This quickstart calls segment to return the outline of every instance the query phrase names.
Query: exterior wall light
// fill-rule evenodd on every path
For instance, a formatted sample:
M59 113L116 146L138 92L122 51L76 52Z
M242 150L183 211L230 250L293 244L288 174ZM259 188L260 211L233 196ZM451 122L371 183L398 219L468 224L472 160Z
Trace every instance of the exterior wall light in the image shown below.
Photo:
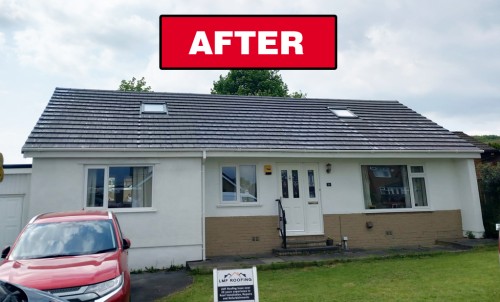
M326 173L330 173L332 169L332 167L331 163L327 163L326 166Z

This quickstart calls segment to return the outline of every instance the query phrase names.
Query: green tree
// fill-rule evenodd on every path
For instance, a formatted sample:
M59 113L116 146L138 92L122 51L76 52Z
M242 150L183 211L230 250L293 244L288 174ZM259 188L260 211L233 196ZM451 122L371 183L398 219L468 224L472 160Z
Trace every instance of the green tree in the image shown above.
M500 223L500 165L495 165L484 163L486 164L480 164L479 169L481 180L480 185L483 199L482 202L482 213L485 230L485 236L489 238L495 238L498 236L498 232L495 227L496 223Z
M139 80L135 81L137 80L134 76L130 81L122 80L118 90L123 91L127 91L148 92L152 92L152 90L150 86L145 86L147 85L144 77L143 77Z
M278 70L230 70L227 75L223 76L221 75L218 81L214 81L211 91L212 94L241 95L268 96L288 97L299 98L305 98L307 94L300 92L302 91L289 93L287 84L283 82L283 80Z

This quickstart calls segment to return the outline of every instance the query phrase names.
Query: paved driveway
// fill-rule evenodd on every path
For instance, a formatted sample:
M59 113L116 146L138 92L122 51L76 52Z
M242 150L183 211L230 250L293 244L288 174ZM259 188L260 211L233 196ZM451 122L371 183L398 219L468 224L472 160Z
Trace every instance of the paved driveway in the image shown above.
M181 290L192 284L193 278L184 270L180 271L172 272L165 272L165 271L154 273L131 274L131 297L133 302L146 302L153 301L160 298L165 297L173 293Z

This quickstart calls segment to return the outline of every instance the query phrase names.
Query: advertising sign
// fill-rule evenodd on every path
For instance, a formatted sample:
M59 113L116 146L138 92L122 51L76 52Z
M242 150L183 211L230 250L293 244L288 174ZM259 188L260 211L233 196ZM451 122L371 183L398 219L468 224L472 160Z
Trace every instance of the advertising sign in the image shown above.
M336 37L337 25L337 17L333 15L296 15L292 16L276 15L161 15L160 20L160 69L308 69L337 69L337 41Z
M256 266L251 269L241 269L221 270L213 269L214 289L214 301L217 302L225 301L238 302L248 302L253 301L258 302L259 300L257 276Z

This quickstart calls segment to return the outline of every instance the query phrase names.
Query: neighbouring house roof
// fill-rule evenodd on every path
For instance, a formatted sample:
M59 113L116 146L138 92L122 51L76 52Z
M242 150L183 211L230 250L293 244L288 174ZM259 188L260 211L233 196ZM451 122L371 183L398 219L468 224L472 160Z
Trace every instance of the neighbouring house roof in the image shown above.
M480 149L484 151L481 155L481 160L482 162L486 162L495 163L500 161L500 150L497 149L487 144L480 141L475 138L468 135L463 132L461 132L455 131L457 132L452 132L456 135L467 141L475 146Z
M500 150L496 149L495 148L472 137L464 133L465 132L454 131L453 133L459 137L467 141L485 152L489 152L500 153Z
M329 151L355 150L362 151L380 150L479 152L477 148L447 130L396 101L316 99L296 99L273 97L226 96L221 95L145 92L130 92L56 88L51 99L23 147L23 152L54 150L143 150L148 149L171 150L290 150ZM144 103L166 104L167 113L142 113ZM357 117L338 117L328 108L351 111Z

